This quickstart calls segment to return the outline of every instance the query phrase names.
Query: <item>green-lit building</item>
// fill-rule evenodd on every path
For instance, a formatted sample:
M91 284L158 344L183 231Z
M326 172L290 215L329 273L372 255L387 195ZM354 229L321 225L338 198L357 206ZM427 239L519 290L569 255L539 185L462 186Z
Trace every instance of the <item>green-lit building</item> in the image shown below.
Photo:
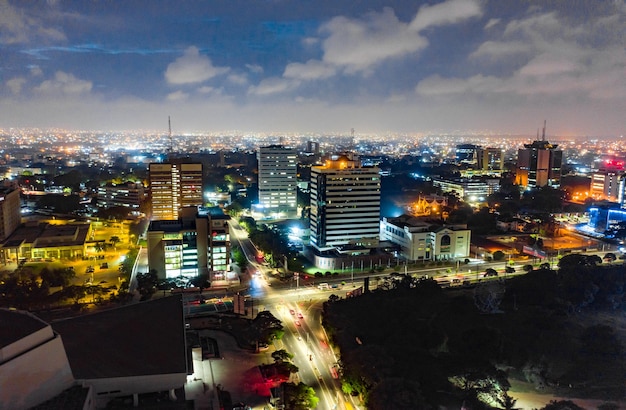
M158 220L152 221L148 229L147 236L149 270L156 270L159 279L190 278L205 274L209 276L210 281L225 279L226 273L230 271L230 239L228 222L229 218L220 207L203 208L190 207L182 209L180 218L176 220Z

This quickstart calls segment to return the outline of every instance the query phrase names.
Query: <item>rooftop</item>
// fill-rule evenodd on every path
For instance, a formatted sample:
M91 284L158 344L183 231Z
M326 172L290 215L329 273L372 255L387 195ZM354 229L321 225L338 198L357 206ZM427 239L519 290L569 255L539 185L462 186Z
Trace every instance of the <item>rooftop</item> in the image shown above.
M184 325L182 298L178 295L130 305L52 323L53 329L61 335L75 379L88 379L180 373L186 373Z
M12 344L21 339L49 325L29 312L19 310L0 308L0 348L2 348Z

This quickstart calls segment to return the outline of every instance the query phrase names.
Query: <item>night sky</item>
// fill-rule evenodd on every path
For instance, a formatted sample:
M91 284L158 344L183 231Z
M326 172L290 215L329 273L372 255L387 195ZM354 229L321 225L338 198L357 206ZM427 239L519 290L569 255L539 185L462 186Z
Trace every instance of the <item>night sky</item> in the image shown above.
M626 2L622 0L490 0L404 1L344 0L171 0L74 0L0 0L0 127L52 127L101 130L166 130L169 115L175 132L190 132L349 133L352 127L359 133L493 132L533 135L547 118L549 135L576 136L623 136L626 120Z

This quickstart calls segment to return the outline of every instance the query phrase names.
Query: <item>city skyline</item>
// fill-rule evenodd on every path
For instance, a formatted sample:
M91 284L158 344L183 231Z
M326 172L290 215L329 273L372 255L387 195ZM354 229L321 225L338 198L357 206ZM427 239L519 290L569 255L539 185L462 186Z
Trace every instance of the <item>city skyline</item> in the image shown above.
M174 2L170 1L94 2L48 0L45 4L0 0L0 49L3 56L0 71L0 127L28 127L107 130L165 129L165 117L172 115L175 132L212 132L232 130L270 132L348 132L352 128L364 133L482 131L532 135L543 119L548 119L548 136L622 136L624 127L623 110L626 103L624 32L626 12L625 1L590 2L586 1L538 2L455 0L426 2L399 1L390 6L385 1L292 3L284 2Z

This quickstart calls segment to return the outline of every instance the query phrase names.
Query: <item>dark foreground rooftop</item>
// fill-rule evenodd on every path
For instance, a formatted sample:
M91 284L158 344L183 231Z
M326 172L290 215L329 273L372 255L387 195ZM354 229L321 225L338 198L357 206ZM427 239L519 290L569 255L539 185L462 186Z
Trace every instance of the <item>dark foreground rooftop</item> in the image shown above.
M140 303L52 323L53 329L61 335L68 357L75 379L88 379L180 373L186 373L183 306L180 295Z

